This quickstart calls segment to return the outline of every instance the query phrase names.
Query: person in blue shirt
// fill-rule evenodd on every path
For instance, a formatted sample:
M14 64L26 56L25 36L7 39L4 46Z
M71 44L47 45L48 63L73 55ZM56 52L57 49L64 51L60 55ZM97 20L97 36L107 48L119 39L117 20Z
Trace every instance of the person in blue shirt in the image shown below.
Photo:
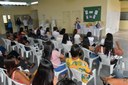
M7 31L13 33L12 23L10 19L9 18L7 25Z

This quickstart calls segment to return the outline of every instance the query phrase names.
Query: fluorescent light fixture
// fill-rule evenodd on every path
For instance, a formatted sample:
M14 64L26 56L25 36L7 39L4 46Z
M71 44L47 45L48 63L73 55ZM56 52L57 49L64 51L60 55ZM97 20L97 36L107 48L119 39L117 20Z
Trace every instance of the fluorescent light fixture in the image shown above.
M34 1L36 2L31 2L31 5L38 4L38 1Z
M29 5L25 2L14 2L4 1L0 1L0 4L3 5L26 5L24 6Z

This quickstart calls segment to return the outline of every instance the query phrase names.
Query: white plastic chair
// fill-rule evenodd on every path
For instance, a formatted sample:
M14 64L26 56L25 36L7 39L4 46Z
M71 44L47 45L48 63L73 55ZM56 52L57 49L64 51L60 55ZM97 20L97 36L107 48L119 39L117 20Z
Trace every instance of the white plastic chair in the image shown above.
M39 51L35 52L35 56L37 60L37 64L39 67L40 61L42 59L43 51L41 50L37 50ZM33 56L33 60L34 62L34 58Z
M5 47L7 50L7 52L10 52L11 40L7 39L1 38L3 41L5 45Z
M90 76L89 80L88 79L87 83L85 83L83 82L82 81L82 80L82 76L86 74L83 72L81 72L73 68L70 68L70 70L72 73L72 80L76 79L78 81L82 82L83 85L87 85L90 80L91 81L94 77L94 84L92 85L96 85L96 69L95 69L91 72L94 74L90 75Z
M98 71L98 76L100 73L100 71L103 65L106 65L110 67L110 74L114 73L113 72L113 68L115 64L112 64L111 66L111 58L109 58L113 56L108 56L102 53L99 53L99 55L101 59L101 60Z
M84 58L88 58L89 62L89 66L91 70L92 68L93 61L99 58L99 56L98 56L94 58L90 58L90 53L94 53L93 52L83 47L81 47L84 53L83 61L84 60L86 59Z
M62 45L64 49L64 53L68 53L69 55L70 58L71 56L71 52L70 54L71 46L73 45L63 44Z
M24 57L24 53L25 53L25 57L28 58L30 53L31 56L32 55L31 50L27 51L25 48L25 45L24 45L20 43L18 43L18 47L21 52L21 56Z
M63 67L64 65L65 68L63 70L57 71L54 70L54 73L57 78L58 78L60 74L66 71L68 72L68 67L67 67L66 63L63 63L59 65L57 65L53 63L53 65L59 67ZM68 73L68 74L69 74L70 73Z
M53 43L55 48L59 48L59 43L57 41L53 40L50 41Z

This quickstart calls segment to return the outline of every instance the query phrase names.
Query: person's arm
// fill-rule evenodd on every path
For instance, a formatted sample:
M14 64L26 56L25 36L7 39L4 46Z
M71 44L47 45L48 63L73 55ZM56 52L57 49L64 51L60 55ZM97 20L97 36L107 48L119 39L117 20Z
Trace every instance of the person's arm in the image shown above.
M31 84L31 80L25 75L27 74L24 74L24 73L20 71L16 71L15 74L15 79L23 83L23 84L30 85Z
M59 57L61 61L65 61L65 58L63 54L60 54L60 57Z
M87 63L84 61L83 61L85 65L86 74L87 73L91 75L93 74Z
M118 42L117 40L116 43L116 47L114 49L115 54L121 56L123 55L123 51Z

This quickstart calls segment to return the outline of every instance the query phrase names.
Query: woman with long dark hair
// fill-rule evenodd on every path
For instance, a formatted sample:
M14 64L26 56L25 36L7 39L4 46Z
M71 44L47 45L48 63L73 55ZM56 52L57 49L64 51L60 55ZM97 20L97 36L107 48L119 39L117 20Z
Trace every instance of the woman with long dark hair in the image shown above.
M47 59L44 59L44 57L41 61L37 71L33 80L32 85L54 85L54 81L53 83L54 77L53 66L51 62Z
M114 55L122 56L123 55L123 51L118 42L116 40L116 45L114 48L113 41L113 35L110 33L109 32L106 36L105 41L103 46L101 45L96 47L95 51L96 53L101 52L102 52L106 55L109 56L111 55L116 56ZM117 63L117 59L113 59L111 62L111 64L116 64ZM102 48L104 49L101 49Z

